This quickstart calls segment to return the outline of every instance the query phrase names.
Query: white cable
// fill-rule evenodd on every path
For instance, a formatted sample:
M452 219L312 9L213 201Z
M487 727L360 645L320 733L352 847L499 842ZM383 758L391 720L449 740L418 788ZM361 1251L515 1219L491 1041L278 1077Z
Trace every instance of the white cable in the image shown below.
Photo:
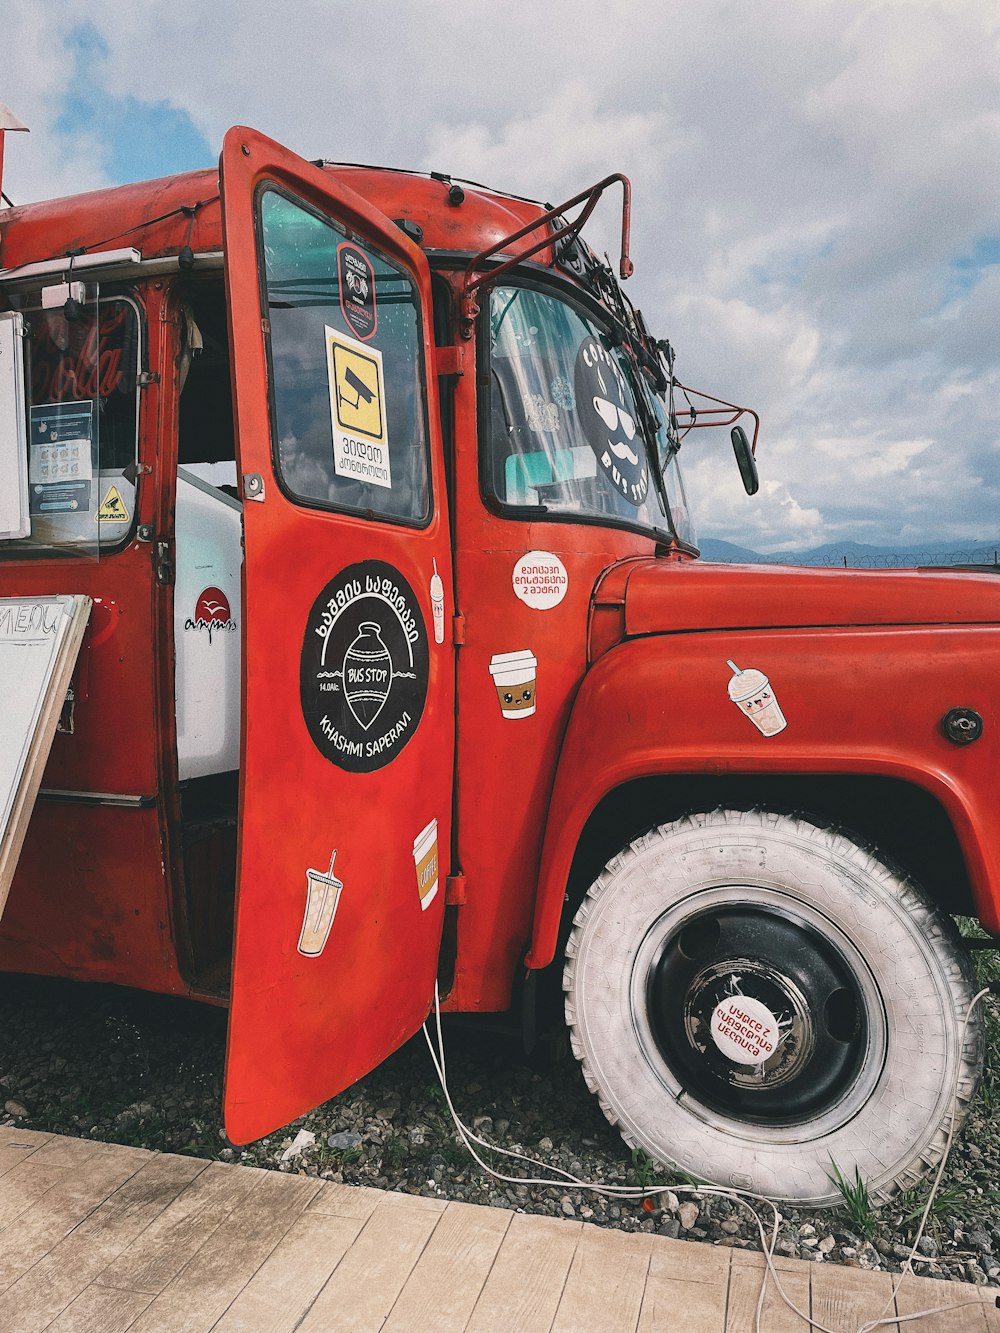
M707 1185L660 1185L643 1188L624 1185L597 1184L581 1180L559 1167L546 1164L524 1153L491 1144L464 1124L456 1110L448 1087L438 987L435 982L434 1007L437 1051L425 1021L423 1031L428 1048L450 1115L462 1142L482 1170L499 1181L516 1185L562 1188L567 1184L612 1198L641 1199L668 1192L727 1198L750 1213L757 1226L765 1262L765 1270L755 1312L755 1331L761 1333L761 1321L769 1276L783 1302L818 1333L841 1333L819 1323L797 1307L781 1285L773 1258L782 1216L773 1200L750 1191ZM872 1333L880 1327L911 1321L981 1302L976 1299L908 1314L885 1317L885 1312L892 1305L905 1277L912 1274L912 1264L954 1142L959 1091L956 1085L949 1114L950 1123L944 1151L913 1243L881 1316L860 1326L854 1333ZM491 1152L558 1174L562 1179L506 1176L487 1164L474 1147L473 1142ZM959 1050L963 1049L969 1023L977 1006L991 991L985 987L971 1001L963 1022ZM773 1219L769 1241L762 1219L749 1200L766 1205L772 1210Z

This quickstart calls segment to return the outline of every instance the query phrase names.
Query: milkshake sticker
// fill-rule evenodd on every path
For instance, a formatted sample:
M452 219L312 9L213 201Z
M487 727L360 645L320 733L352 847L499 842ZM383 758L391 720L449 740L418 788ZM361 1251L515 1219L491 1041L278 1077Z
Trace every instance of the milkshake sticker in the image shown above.
M224 634L237 632L238 627L236 621L232 618L230 604L224 591L213 586L204 589L197 599L194 615L185 620L185 631L207 632L210 645L215 633Z
M561 560L554 554L542 551L529 551L515 564L512 576L513 589L518 598L533 609L541 611L552 609L562 601L568 588L568 577L566 569Z
M333 849L328 870L324 872L314 869L307 869L306 902L303 920L298 943L298 952L307 957L318 957L325 947L334 919L343 885L333 874L337 849Z
M375 275L373 267L366 254L355 245L345 242L338 245L338 268L340 303L343 316L348 325L360 340L367 341L373 337L377 329L377 317Z
M632 393L614 352L608 349L595 337L587 337L577 352L574 376L574 393L577 410L586 437L609 481L631 506L638 508L645 501L649 483L646 447L637 425L637 412Z
M421 909L425 911L434 899L439 888L438 825L435 817L426 826L414 841L413 849L416 877Z
M497 693L502 715L506 720L519 720L534 716L536 709L536 688L537 660L530 650L518 651L493 655L489 668Z
M332 763L348 772L372 772L391 762L407 744L419 724L426 698L429 654L427 630L414 592L400 572L382 561L366 561L349 566L327 585L314 603L307 619L300 664L300 697L305 723L316 748Z
M392 484L384 389L382 354L377 348L367 347L325 325L332 428L334 473L339 476L390 489Z
M744 670L728 659L727 664L734 674L728 683L729 697L752 722L764 736L769 737L783 731L787 723L768 679L761 671L752 668Z

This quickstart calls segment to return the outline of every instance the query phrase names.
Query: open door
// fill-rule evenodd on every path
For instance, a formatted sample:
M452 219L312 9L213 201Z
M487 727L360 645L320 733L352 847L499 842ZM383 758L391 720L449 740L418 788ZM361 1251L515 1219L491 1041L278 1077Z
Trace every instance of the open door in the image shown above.
M340 1091L375 1066L417 1030L430 1008L440 943L452 803L454 678L450 623L451 558L433 352L430 274L425 258L394 223L326 173L254 131L238 127L227 133L222 154L222 201L239 466L244 503L243 688L239 873L225 1102L226 1131L236 1143L260 1137Z

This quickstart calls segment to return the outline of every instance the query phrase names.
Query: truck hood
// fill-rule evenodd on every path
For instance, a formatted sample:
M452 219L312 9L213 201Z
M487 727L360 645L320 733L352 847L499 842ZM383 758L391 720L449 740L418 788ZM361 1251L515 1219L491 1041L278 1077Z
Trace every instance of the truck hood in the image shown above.
M626 636L700 630L782 628L833 626L884 626L1000 623L1000 573L927 570L877 571L709 564L696 560L663 558L638 561L628 572L624 598Z

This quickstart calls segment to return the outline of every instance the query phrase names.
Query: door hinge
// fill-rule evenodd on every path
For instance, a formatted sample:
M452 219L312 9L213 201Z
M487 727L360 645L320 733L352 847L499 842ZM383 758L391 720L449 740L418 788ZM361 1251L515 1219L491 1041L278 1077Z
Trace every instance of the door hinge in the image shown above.
M263 502L265 498L265 487L263 477L258 473L244 473L242 480L242 492L245 500Z
M466 880L464 875L447 876L445 892L445 905L450 906L458 906L466 904Z
M160 383L160 377L159 372L155 371L143 370L137 377L136 382L139 388L143 388Z
M465 345L448 345L435 347L436 364L438 377L451 376L459 377L464 376Z
M175 570L174 561L173 544L172 540L157 540L155 544L154 562L156 582L162 586L172 586L174 582Z
M458 613L452 616L453 645L458 646L464 645L465 641L465 626L466 624L464 614Z

